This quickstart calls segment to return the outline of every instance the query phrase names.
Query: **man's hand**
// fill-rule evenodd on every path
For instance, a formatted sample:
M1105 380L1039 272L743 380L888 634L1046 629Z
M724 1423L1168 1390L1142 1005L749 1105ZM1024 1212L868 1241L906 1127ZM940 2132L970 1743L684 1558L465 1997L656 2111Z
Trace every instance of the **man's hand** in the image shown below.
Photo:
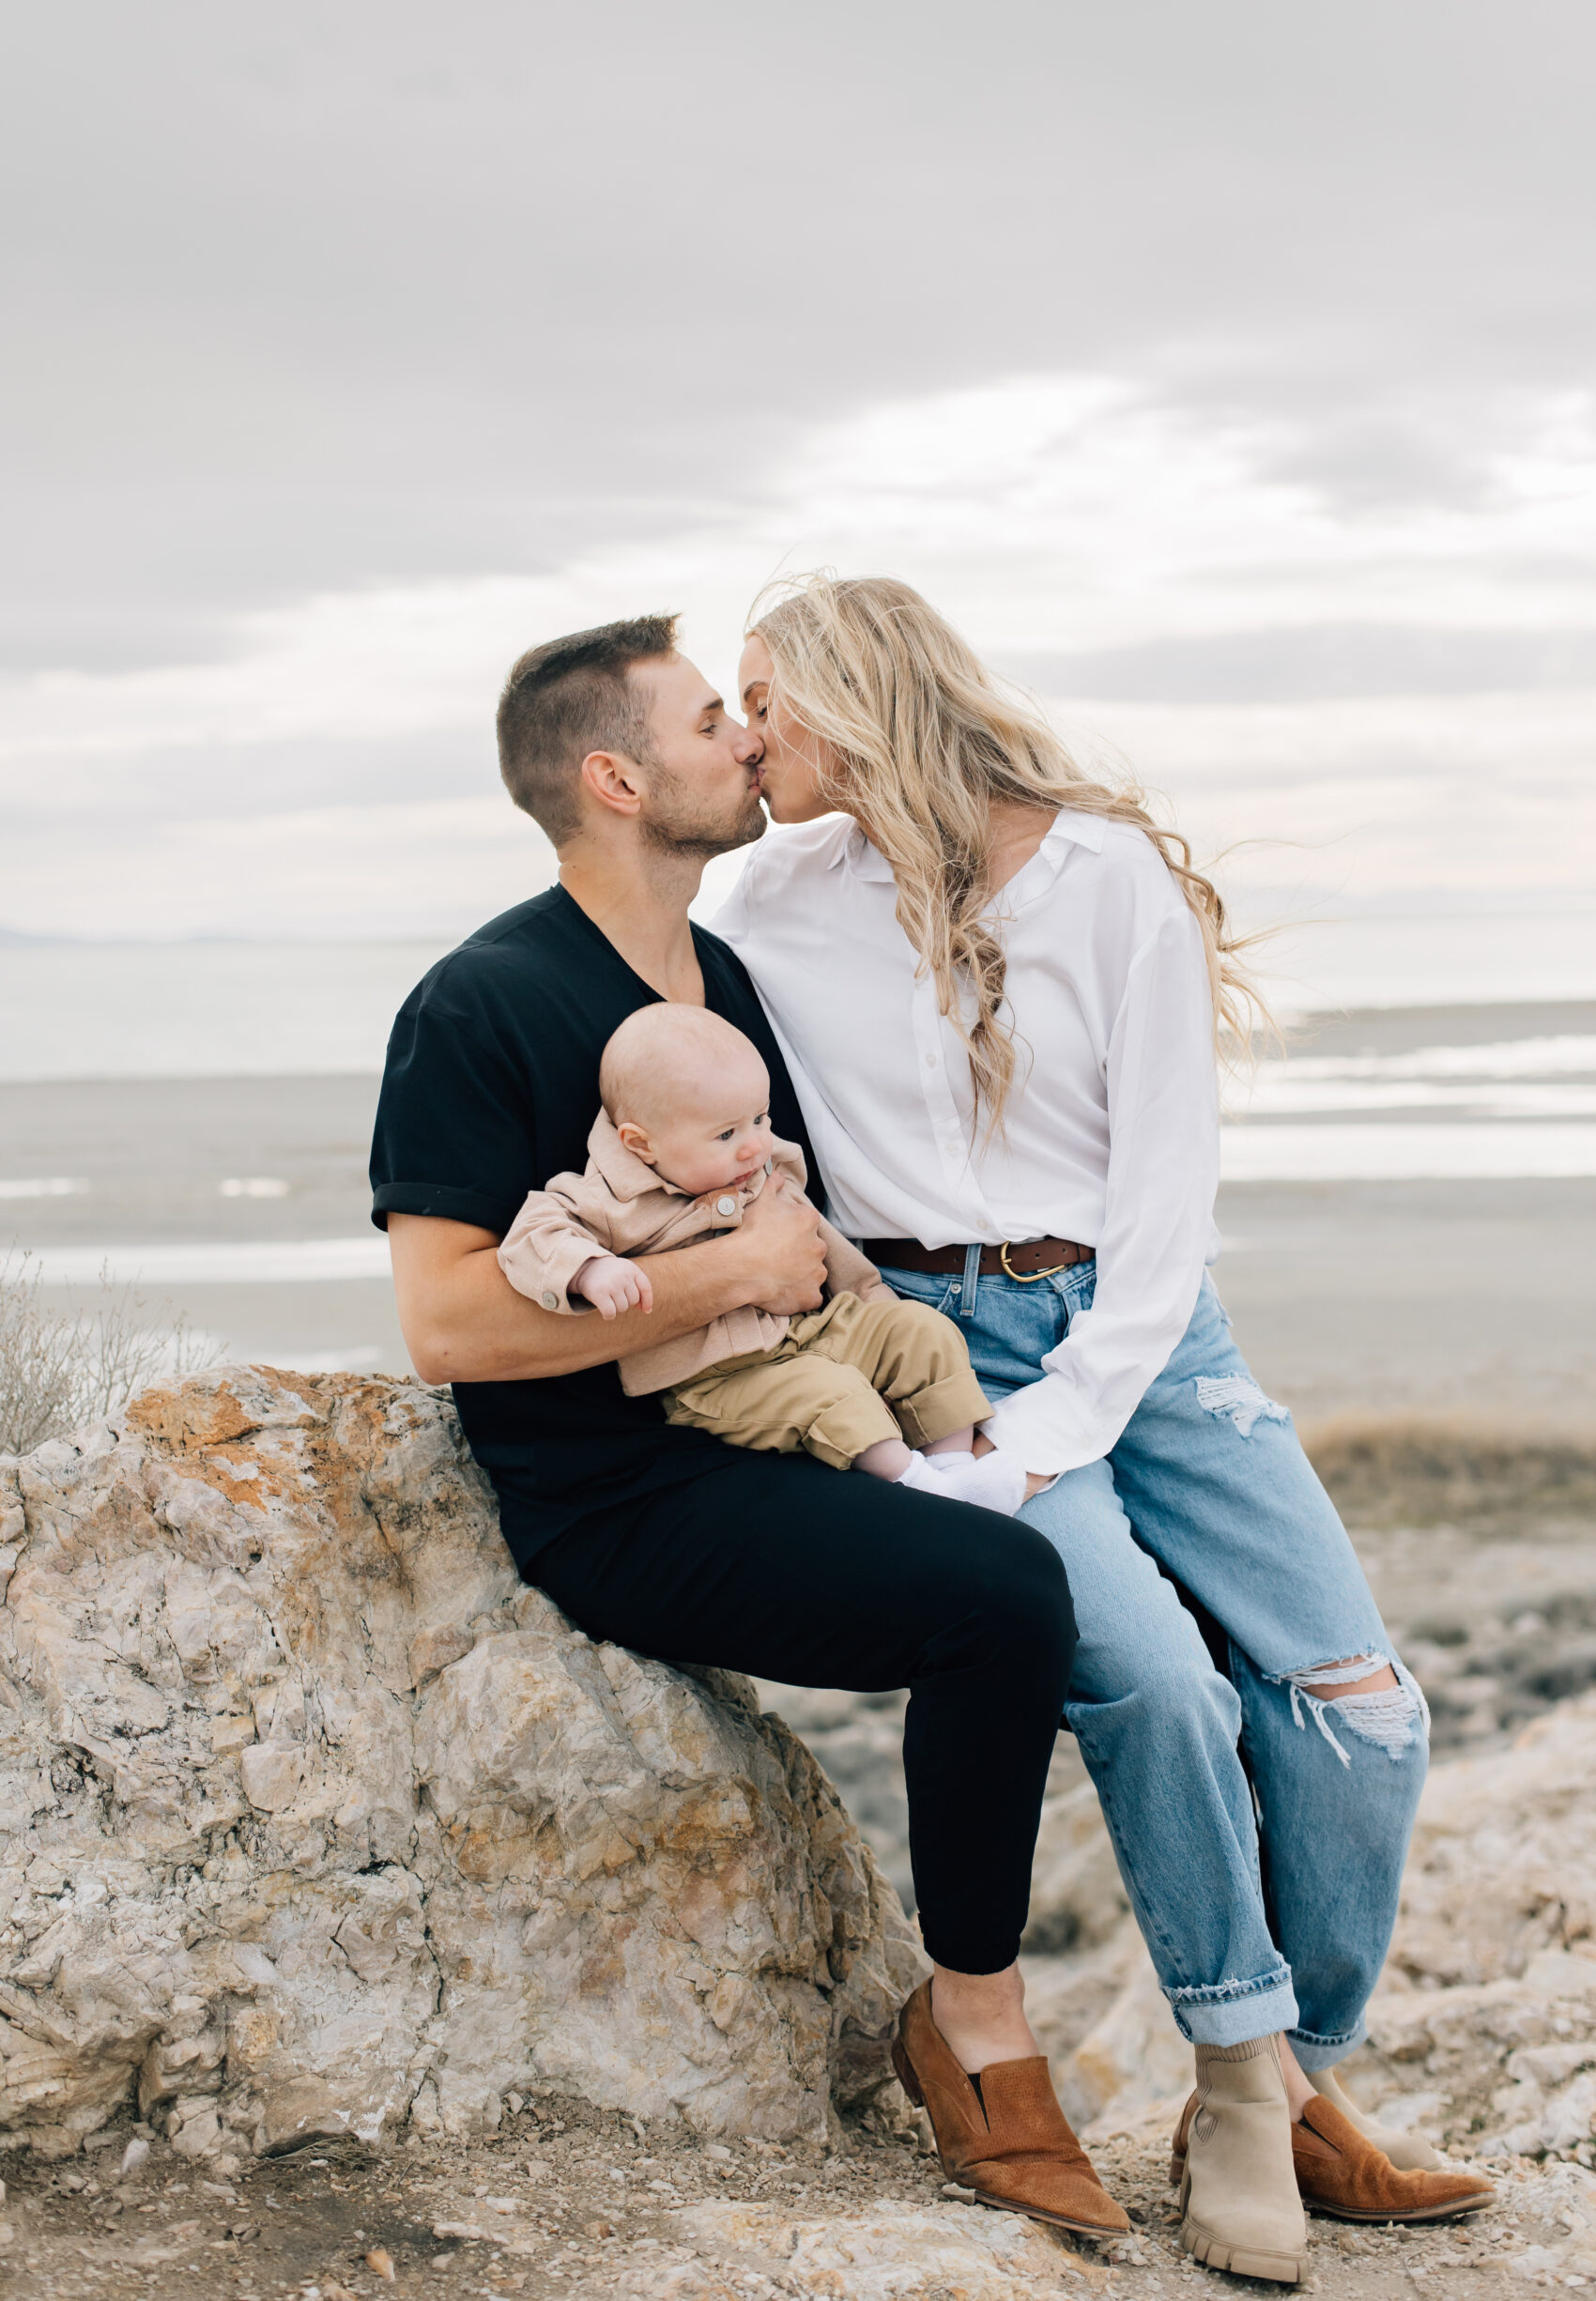
M790 1315L819 1308L823 1298L825 1262L818 1213L789 1177L775 1174L746 1206L735 1238L750 1287L747 1302L774 1315Z
M653 1309L653 1293L649 1278L637 1264L611 1254L599 1254L583 1265L570 1283L568 1293L585 1297L607 1322L620 1313L634 1308L647 1314Z

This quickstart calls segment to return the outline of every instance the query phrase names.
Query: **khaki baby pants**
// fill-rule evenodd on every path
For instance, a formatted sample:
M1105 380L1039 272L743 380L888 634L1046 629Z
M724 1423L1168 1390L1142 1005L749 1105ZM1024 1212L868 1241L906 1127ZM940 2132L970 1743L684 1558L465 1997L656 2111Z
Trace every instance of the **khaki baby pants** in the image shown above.
M770 1351L726 1361L663 1395L668 1421L709 1431L729 1443L760 1450L807 1451L836 1468L847 1469L863 1450L883 1439L900 1437L916 1449L990 1416L993 1409L971 1371L965 1342L953 1323L929 1307L905 1300L866 1302L846 1292L812 1312L794 1317L783 1341Z

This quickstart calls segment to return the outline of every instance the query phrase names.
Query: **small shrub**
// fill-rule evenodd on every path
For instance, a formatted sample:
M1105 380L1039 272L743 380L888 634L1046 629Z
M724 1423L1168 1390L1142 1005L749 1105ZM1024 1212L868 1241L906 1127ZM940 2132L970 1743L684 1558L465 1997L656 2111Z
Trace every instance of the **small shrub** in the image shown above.
M158 1376L183 1375L215 1360L219 1353L210 1338L197 1333L166 1305L149 1305L131 1286L115 1287L103 1271L99 1304L87 1313L52 1308L41 1297L42 1272L30 1254L12 1252L0 1265L0 1454L22 1454L115 1413Z

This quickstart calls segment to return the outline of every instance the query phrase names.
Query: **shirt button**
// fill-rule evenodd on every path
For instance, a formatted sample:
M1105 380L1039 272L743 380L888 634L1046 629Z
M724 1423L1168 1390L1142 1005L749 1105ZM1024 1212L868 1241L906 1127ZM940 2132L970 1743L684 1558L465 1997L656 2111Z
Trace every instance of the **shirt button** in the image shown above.
M559 1296L553 1290L545 1290L542 1294L540 1298L542 1307L550 1311L558 1310L559 1304Z
M715 1202L715 1211L722 1216L729 1216L735 1213L737 1204L735 1198L729 1195L723 1195Z
M933 1052L928 1052L925 1059L928 1067L936 1067L938 1056Z

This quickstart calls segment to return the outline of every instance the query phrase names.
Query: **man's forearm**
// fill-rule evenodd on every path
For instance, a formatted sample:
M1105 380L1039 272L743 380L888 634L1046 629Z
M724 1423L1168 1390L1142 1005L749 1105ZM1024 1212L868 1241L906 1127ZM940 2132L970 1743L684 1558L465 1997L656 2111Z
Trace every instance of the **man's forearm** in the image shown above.
M401 1322L418 1373L428 1382L523 1380L551 1377L603 1364L695 1330L750 1300L751 1281L734 1235L637 1260L653 1286L654 1310L626 1312L606 1322L595 1312L580 1315L545 1312L512 1288L499 1267L493 1244L466 1252L422 1284L410 1280L398 1242L393 1260Z

